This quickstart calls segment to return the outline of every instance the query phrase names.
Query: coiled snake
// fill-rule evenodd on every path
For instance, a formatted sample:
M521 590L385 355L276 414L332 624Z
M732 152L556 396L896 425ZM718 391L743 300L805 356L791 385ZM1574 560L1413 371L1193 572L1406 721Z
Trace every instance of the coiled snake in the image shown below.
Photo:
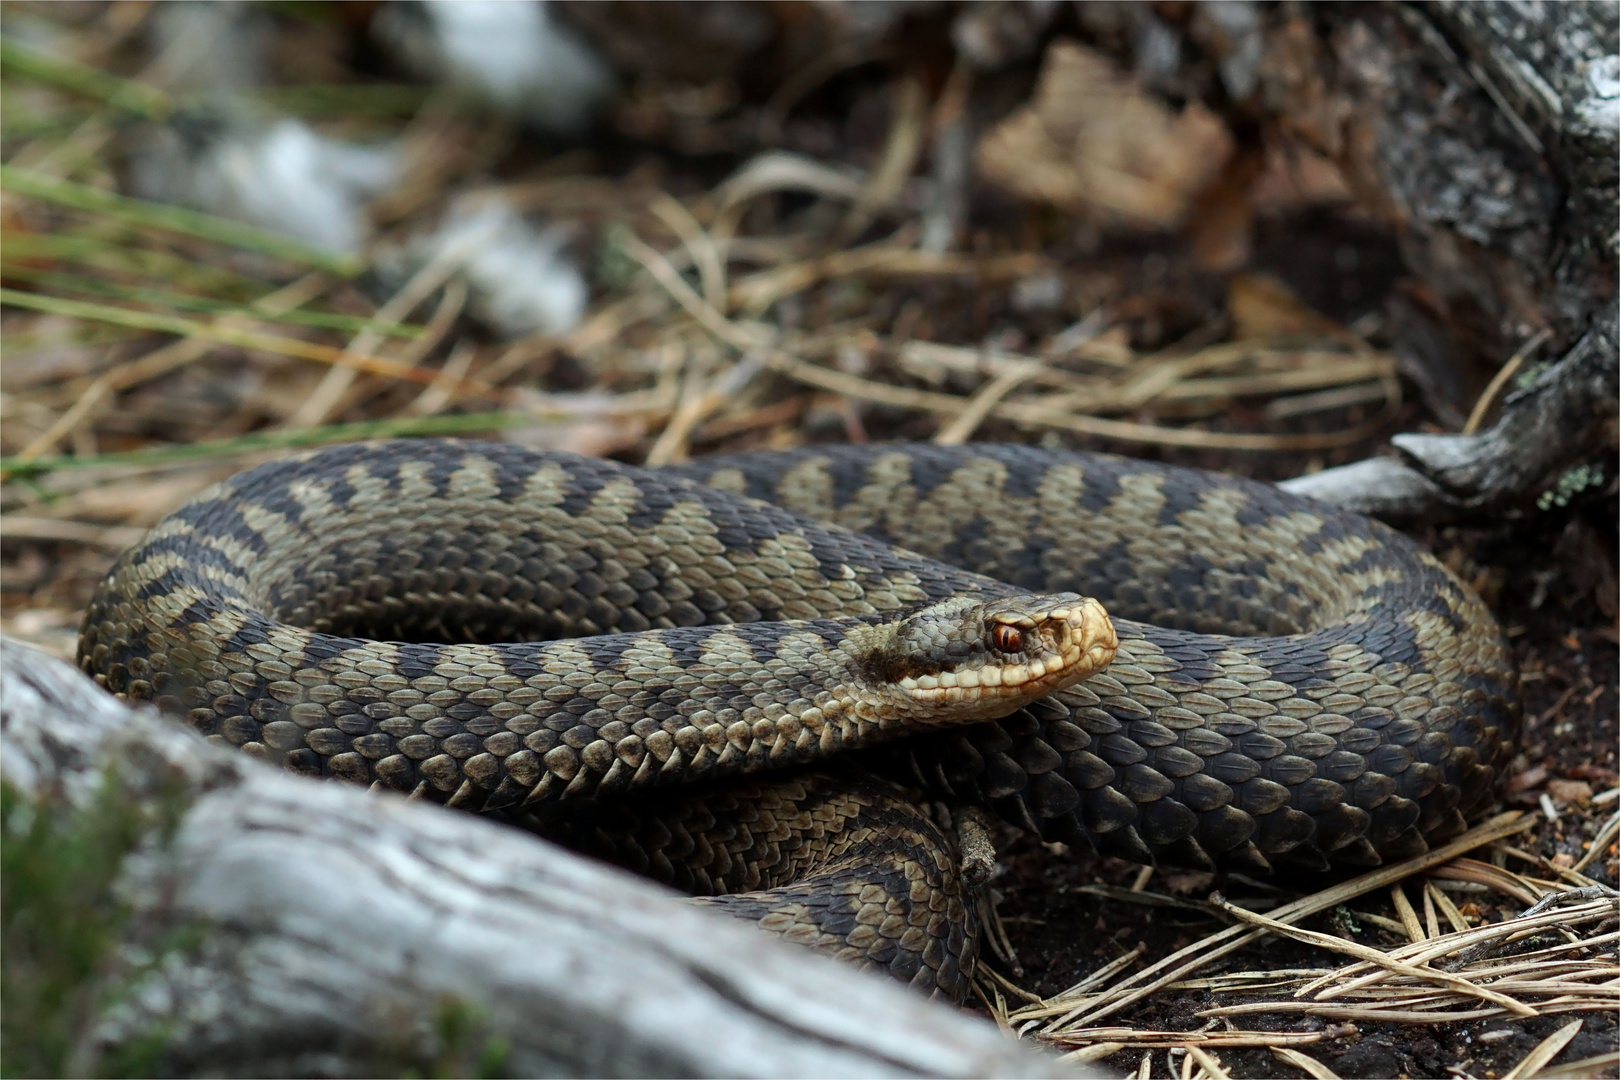
M1518 718L1517 680L1498 627L1477 597L1428 553L1381 524L1233 477L1104 456L991 445L846 447L718 458L657 471L485 442L414 440L340 446L257 467L209 490L158 525L104 580L83 622L79 662L107 688L181 713L208 736L303 772L337 776L504 816L702 895L766 928L953 998L964 992L975 958L976 924L951 843L919 798L983 805L1022 828L1126 858L1208 868L1365 866L1415 853L1457 831L1494 796Z

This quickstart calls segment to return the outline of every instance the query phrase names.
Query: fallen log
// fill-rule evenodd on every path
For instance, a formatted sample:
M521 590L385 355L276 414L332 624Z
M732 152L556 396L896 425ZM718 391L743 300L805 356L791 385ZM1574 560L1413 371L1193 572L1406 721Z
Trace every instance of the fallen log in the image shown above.
M1560 480L1582 464L1612 454L1620 402L1620 340L1613 308L1561 359L1541 372L1529 385L1505 398L1502 416L1491 429L1477 434L1442 435L1407 433L1390 438L1400 457L1377 457L1285 481L1280 487L1353 510L1388 518L1440 521L1526 510L1540 497L1557 494Z
M121 953L140 956L129 987L88 1018L68 1064L81 1074L139 1052L155 1075L376 1075L451 1067L497 1075L1040 1076L1076 1075L1007 1038L989 1023L684 903L674 893L494 822L357 788L293 776L206 741L167 718L117 702L68 665L6 640L0 648L0 770L9 789L35 816L117 812L152 823L116 872L116 888L129 916Z

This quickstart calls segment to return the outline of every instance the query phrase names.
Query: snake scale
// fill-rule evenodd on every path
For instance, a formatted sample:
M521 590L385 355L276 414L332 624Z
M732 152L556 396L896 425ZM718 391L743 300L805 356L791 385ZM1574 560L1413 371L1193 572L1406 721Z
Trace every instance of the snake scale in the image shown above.
M1500 631L1482 602L1431 555L1384 525L1236 477L1106 456L1000 445L839 447L721 457L658 471L493 443L432 439L345 445L270 463L216 485L163 521L104 579L82 625L79 663L105 687L184 716L208 737L306 773L336 776L497 815L666 881L785 936L955 999L964 993L977 954L974 902L948 834L927 805L980 805L1039 836L1137 860L1208 869L1353 868L1411 855L1456 833L1493 798L1518 722L1517 678Z

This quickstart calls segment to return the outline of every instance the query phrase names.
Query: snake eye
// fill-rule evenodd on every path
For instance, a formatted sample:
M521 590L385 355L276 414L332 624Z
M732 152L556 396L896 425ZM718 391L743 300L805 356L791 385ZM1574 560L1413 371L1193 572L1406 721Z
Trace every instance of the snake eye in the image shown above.
M1017 628L1003 623L999 623L992 628L991 637L993 646L999 651L1005 653L1020 653L1023 648L1023 635Z

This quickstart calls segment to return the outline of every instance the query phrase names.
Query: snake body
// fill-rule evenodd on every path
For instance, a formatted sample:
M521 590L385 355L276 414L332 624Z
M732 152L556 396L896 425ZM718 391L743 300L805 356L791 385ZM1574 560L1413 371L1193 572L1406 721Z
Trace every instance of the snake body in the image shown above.
M1494 796L1518 720L1517 680L1501 632L1479 599L1426 551L1381 524L1233 477L1105 456L988 445L851 447L742 455L657 471L492 443L416 440L340 446L261 466L210 489L161 523L107 575L84 620L79 661L107 688L181 713L208 736L299 770L359 780L514 819L702 894L779 933L958 997L972 968L975 929L948 839L912 794L985 805L1024 829L1129 858L1211 869L1377 865L1453 835ZM998 625L1018 627L1025 653L1008 658L981 639Z

